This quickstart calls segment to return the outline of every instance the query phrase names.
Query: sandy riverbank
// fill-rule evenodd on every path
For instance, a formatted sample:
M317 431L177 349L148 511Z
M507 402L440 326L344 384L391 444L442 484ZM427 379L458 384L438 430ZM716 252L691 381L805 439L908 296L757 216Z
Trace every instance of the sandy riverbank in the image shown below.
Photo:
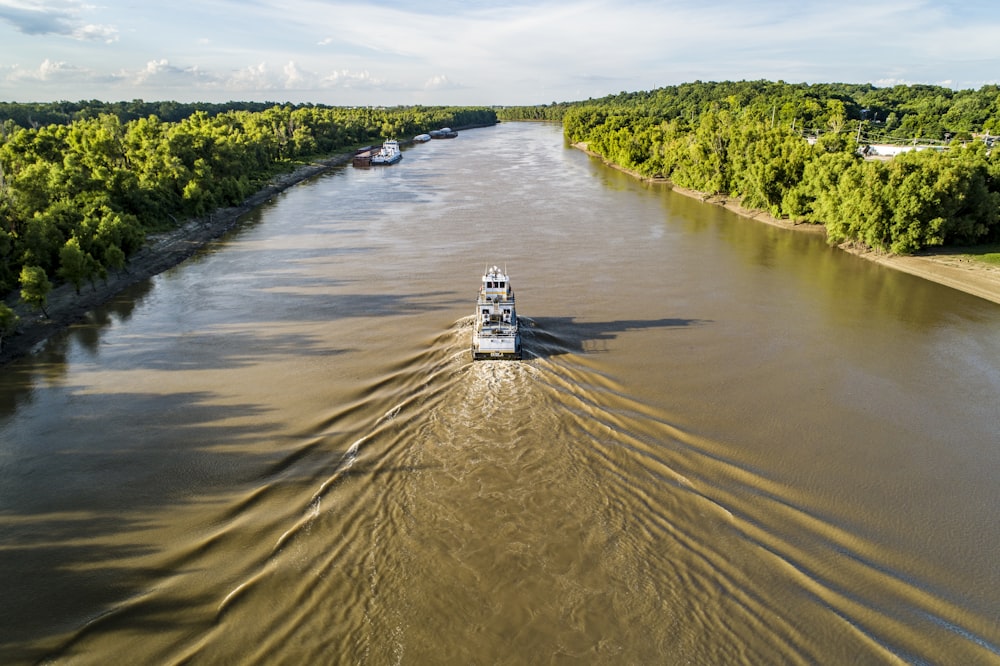
M933 251L911 256L896 256L845 246L839 248L880 264L983 298L1000 305L1000 267L981 262L953 250ZM626 172L638 178L652 182L661 182L671 187L673 191L711 205L720 205L742 216L758 221L801 233L826 234L822 225L796 224L790 221L775 218L765 211L742 208L738 200L721 196L712 196L699 192L678 187L662 179L650 179L603 160L609 166ZM601 160L600 156L588 150L586 144L575 144L575 147Z
M143 248L130 258L126 271L111 275L105 280L96 280L94 286L85 283L78 296L71 285L62 285L50 291L46 308L48 317L18 302L15 294L6 301L20 317L17 333L3 339L3 346L0 350L0 365L30 353L53 334L82 320L88 311L110 300L126 288L175 266L191 256L211 241L220 237L236 225L240 217L287 188L333 167L349 163L353 153L338 154L275 177L262 189L248 198L238 206L217 210L208 216L191 220L168 232L148 235Z

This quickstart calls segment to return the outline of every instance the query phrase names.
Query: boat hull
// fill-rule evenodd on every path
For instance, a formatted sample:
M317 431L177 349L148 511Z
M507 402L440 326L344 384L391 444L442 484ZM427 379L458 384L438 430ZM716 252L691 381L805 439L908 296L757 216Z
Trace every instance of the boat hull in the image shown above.
M488 353L484 352L473 352L473 361L489 360L522 361L522 356L520 352L492 352Z
M473 335L472 348L473 360L522 360L522 355L520 333L506 334L498 334L482 333L478 331Z

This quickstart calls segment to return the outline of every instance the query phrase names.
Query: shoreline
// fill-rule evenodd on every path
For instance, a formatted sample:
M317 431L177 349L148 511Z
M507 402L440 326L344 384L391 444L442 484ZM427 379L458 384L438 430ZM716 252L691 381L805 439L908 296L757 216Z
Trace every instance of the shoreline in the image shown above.
M54 334L83 321L89 311L110 301L125 289L179 264L236 226L240 218L288 188L335 167L351 163L353 152L335 154L273 177L264 187L237 206L217 210L207 216L191 219L171 230L147 235L145 245L128 260L127 270L83 286L78 296L71 284L58 285L50 292L46 306L47 316L20 303L16 292L6 301L20 318L16 332L3 338L0 350L0 366L33 353ZM913 256L893 256L840 245L842 250L881 264L955 289L1000 304L1000 268L971 260L958 253L945 251ZM793 231L826 234L821 225L799 224L775 218L765 211L745 209L734 198L714 196L676 186L665 179L648 178L608 162L582 144L573 144L576 148L612 167L645 181L664 184L679 194L699 200L704 203L721 206L743 217Z
M216 210L207 216L190 219L170 231L147 234L143 247L130 257L125 270L81 287L79 296L71 284L60 284L49 293L46 306L48 316L21 303L17 289L6 302L20 318L16 332L3 338L0 353L0 366L6 365L15 359L32 354L53 335L83 321L89 311L110 301L127 288L176 266L236 226L240 218L290 187L335 167L350 164L354 152L335 154L272 177L264 187L236 206Z
M842 243L838 249L873 262L973 295L1000 305L1000 267L970 259L955 249L943 249L927 251L917 255L891 255ZM765 211L744 208L737 199L721 195L708 195L702 192L679 187L664 178L650 178L621 167L606 160L601 156L589 150L585 143L575 143L574 147L614 168L646 182L663 184L678 194L699 200L703 203L721 206L743 217L791 231L826 235L825 228L820 225L793 222L776 218Z
M53 335L85 320L87 312L110 301L127 288L176 266L236 226L242 217L283 191L332 168L351 164L355 150L332 154L274 176L258 191L236 206L218 209L205 216L190 219L168 231L147 234L142 248L129 258L125 270L81 287L79 295L71 284L56 285L49 294L46 305L47 316L19 301L19 289L2 297L20 319L15 334L4 336L0 350L0 368L18 358L33 354ZM495 122L482 125L467 125L455 128L461 130L495 126ZM413 140L400 140L400 145L411 145Z

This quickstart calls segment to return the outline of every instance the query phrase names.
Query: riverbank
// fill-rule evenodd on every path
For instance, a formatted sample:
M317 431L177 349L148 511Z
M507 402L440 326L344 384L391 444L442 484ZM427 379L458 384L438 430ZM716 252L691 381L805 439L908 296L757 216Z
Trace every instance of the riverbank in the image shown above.
M149 235L143 248L130 258L127 270L83 287L78 296L71 285L60 285L50 292L46 306L47 316L24 305L13 295L6 301L20 318L17 333L4 337L0 355L0 365L30 353L55 333L83 320L88 311L109 301L126 288L179 264L210 242L220 237L236 225L240 217L289 187L334 167L349 163L354 153L342 153L302 166L291 172L274 177L265 187L237 206L218 210L206 217L193 219L170 231ZM847 247L840 248L879 263L1000 304L1000 267L977 261L955 251L942 251L915 256L893 256ZM719 205L747 218L798 232L825 234L825 229L817 225L798 224L775 218L764 211L744 209L738 201L728 197L712 196L678 187L662 179L649 179L608 162L611 166L641 179L664 183L680 194L714 205ZM582 144L576 144L576 148L601 159Z
M241 217L282 191L333 167L349 164L355 153L351 151L335 154L274 177L264 187L237 206L218 210L207 216L189 220L171 231L147 235L145 245L130 258L126 270L82 287L79 295L68 283L55 287L48 296L46 307L47 316L21 303L18 292L10 294L5 301L20 318L16 334L3 337L0 349L0 367L14 359L31 353L55 333L83 320L89 311L109 301L126 288L175 266L194 254L208 243L220 237L235 226ZM479 125L463 125L456 130L492 127L496 123ZM401 145L411 145L413 140L400 140Z
M1000 305L1000 267L978 261L966 254L954 249L941 249L934 251L926 251L918 255L898 256L858 248L845 244L840 249L888 267L914 275L996 303ZM609 166L620 170L645 181L663 183L679 194L700 200L704 203L721 206L741 216L782 228L803 233L825 234L825 228L819 225L799 224L774 217L765 211L744 208L737 199L704 193L679 187L664 179L652 179L609 162L587 148L586 144L578 143L573 146L602 161Z
M83 320L89 311L109 301L125 289L177 265L234 227L242 216L291 186L315 176L333 167L348 164L354 153L342 153L302 166L291 172L278 175L271 179L265 187L236 206L217 210L205 217L192 219L172 230L147 236L144 246L129 259L126 271L110 274L106 280L96 280L93 286L86 284L77 296L72 285L64 284L53 289L48 296L46 307L47 316L20 303L14 293L7 302L20 319L17 331L14 335L4 337L0 357L0 365L32 352L55 333Z

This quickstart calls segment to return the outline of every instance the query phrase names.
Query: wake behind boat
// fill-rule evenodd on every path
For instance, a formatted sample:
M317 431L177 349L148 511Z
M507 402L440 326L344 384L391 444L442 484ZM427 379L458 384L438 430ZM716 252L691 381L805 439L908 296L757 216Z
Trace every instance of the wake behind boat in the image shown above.
M522 358L520 333L515 305L515 296L505 271L501 271L496 265L484 272L477 300L475 321L472 342L472 350L473 360L492 359L507 359L518 360Z

